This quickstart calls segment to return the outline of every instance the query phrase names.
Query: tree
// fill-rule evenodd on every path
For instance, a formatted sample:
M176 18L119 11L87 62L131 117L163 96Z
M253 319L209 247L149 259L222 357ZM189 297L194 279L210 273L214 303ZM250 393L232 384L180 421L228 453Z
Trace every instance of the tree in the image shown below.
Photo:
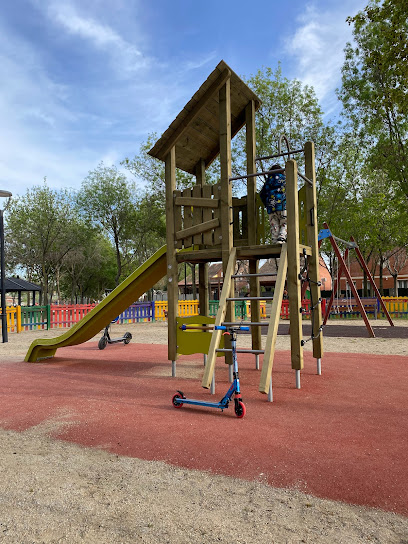
M406 248L402 248L395 251L391 251L386 257L385 265L393 279L394 284L393 291L394 296L398 297L398 281L397 281L399 273L405 268L408 262L408 254Z
M135 249L135 264L140 265L155 251L162 245L165 244L166 234L166 226L165 215L163 211L160 197L158 197L145 191L140 197L137 203L135 227L130 237Z
M75 248L64 257L61 267L61 286L62 298L71 301L71 303L83 302L84 298L90 298L96 300L100 300L104 294L106 289L113 289L115 285L116 263L115 251L111 242L96 229L84 224L78 233L77 243Z
M286 135L293 149L302 149L305 141L311 140L315 141L319 162L324 155L324 151L327 145L332 145L336 128L323 122L323 113L313 88L296 79L290 80L282 76L280 64L274 72L271 68L265 68L244 81L259 97L263 101L256 115L256 127L257 155L266 156L276 152L279 138L282 134ZM234 142L234 169L242 172L245 156L245 136L242 132L238 134ZM302 156L298 155L296 159L302 164ZM288 151L283 143L282 151ZM326 152L326 161L328 156Z
M42 289L41 302L47 304L51 302L52 293L57 281L57 272L65 256L75 247L78 227L73 194L67 190L58 191L49 189L45 178L43 185L34 187L21 197L14 198L11 202L7 219L7 260L12 268L22 268L30 281L40 281Z
M359 132L361 146L366 146L369 150L369 163L373 169L382 170L388 177L389 183L396 182L408 199L408 159L407 146L408 124L408 29L406 0L371 0L365 9L347 20L350 25L354 25L353 34L355 45L348 43L345 50L345 60L342 70L342 86L339 92L339 96L343 103L346 114Z
M389 184L386 175L381 171L372 171L369 167L362 171L366 182L360 189L359 201L355 203L352 215L355 232L355 237L366 260L371 260L374 265L373 274L379 265L380 289L381 293L383 288L383 271L391 255L398 253L400 248L406 246L408 239L408 227L406 221L406 213L402 195L397 191L394 186Z
M134 258L134 250L131 242L134 229L137 222L136 215L137 190L135 184L127 180L126 176L120 173L115 166L108 167L101 163L96 169L90 172L83 182L77 197L77 201L84 219L88 219L92 224L102 229L108 236L112 242L115 250L117 269L115 277L115 284L118 285L123 272L130 264Z

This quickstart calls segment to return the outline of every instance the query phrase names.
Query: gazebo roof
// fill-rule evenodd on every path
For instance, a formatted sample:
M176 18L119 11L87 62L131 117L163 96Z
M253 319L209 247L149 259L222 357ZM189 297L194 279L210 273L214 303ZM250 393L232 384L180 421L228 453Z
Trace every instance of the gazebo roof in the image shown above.
M36 291L41 291L41 287L35 284L17 277L15 278L5 278L5 291L8 292L18 292L18 291L22 292L31 291L29 292Z
M176 167L194 175L196 166L202 158L207 168L218 155L220 150L219 137L219 96L218 91L229 77L231 81L231 138L245 125L245 109L249 101L254 100L256 109L260 107L261 102L254 92L241 80L225 62L221 61L210 75L148 153L152 156L164 161L171 148L175 145L176 149Z

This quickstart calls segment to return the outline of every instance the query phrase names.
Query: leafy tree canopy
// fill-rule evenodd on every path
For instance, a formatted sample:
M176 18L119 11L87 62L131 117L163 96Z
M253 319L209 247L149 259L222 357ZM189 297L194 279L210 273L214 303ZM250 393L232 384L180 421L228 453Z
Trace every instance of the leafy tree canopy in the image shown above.
M74 204L74 196L70 191L64 190L57 191L50 189L44 179L44 184L28 190L25 195L12 199L7 218L7 261L12 268L22 268L30 280L41 281L43 301L49 301L49 289L65 256L75 247L79 225Z
M77 197L78 204L82 212L83 218L88 220L93 224L100 227L110 238L115 248L117 266L116 285L118 285L124 268L132 261L132 254L129 249L136 217L137 190L135 184L128 181L125 175L119 172L115 166L108 167L101 163L96 169L90 172L83 182Z
M361 145L369 149L369 158L372 169L384 171L390 183L396 182L408 199L408 163L407 146L408 124L408 25L406 0L371 0L366 8L353 17L346 19L353 27L354 44L347 44L345 51L345 60L342 70L342 86L339 92L339 96L343 103L346 114L359 132Z

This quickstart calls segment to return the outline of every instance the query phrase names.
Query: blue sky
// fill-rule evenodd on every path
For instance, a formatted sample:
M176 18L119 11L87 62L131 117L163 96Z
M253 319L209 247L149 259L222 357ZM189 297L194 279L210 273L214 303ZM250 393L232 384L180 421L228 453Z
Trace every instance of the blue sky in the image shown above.
M30 187L40 184L45 175L51 188L79 188L84 177L103 160L107 165L116 164L126 156L132 157L151 132L162 133L222 58L238 75L248 77L262 67L276 67L281 60L283 75L313 85L326 115L334 115L338 107L334 91L339 85L344 46L351 37L351 29L344 20L363 8L367 0L326 0L281 2L261 0L254 3L237 0L151 0L86 0L3 0L0 16L0 188L22 195Z

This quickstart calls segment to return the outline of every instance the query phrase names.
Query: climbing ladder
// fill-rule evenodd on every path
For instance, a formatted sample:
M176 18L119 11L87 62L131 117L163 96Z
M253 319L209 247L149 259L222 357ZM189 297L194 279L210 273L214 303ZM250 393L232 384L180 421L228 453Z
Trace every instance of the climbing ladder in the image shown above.
M238 349L237 353L253 353L256 358L256 368L259 369L259 355L264 354L259 391L268 395L268 400L273 402L272 379L272 369L282 301L287 272L287 244L283 244L280 255L274 295L273 297L246 297L246 300L271 300L272 304L269 322L253 322L237 323L224 321L227 310L227 305L243 298L231 297L231 289L234 279L249 278L263 276L271 276L276 274L232 274L236 264L236 251L231 252L220 300L218 312L215 321L215 325L221 325L230 326L242 324L253 327L268 325L268 332L266 340L265 349ZM232 348L219 348L221 336L221 331L217 330L213 332L205 367L202 386L206 388L212 387L212 393L214 386L214 372L217 353L230 353ZM230 372L233 368L229 364Z

